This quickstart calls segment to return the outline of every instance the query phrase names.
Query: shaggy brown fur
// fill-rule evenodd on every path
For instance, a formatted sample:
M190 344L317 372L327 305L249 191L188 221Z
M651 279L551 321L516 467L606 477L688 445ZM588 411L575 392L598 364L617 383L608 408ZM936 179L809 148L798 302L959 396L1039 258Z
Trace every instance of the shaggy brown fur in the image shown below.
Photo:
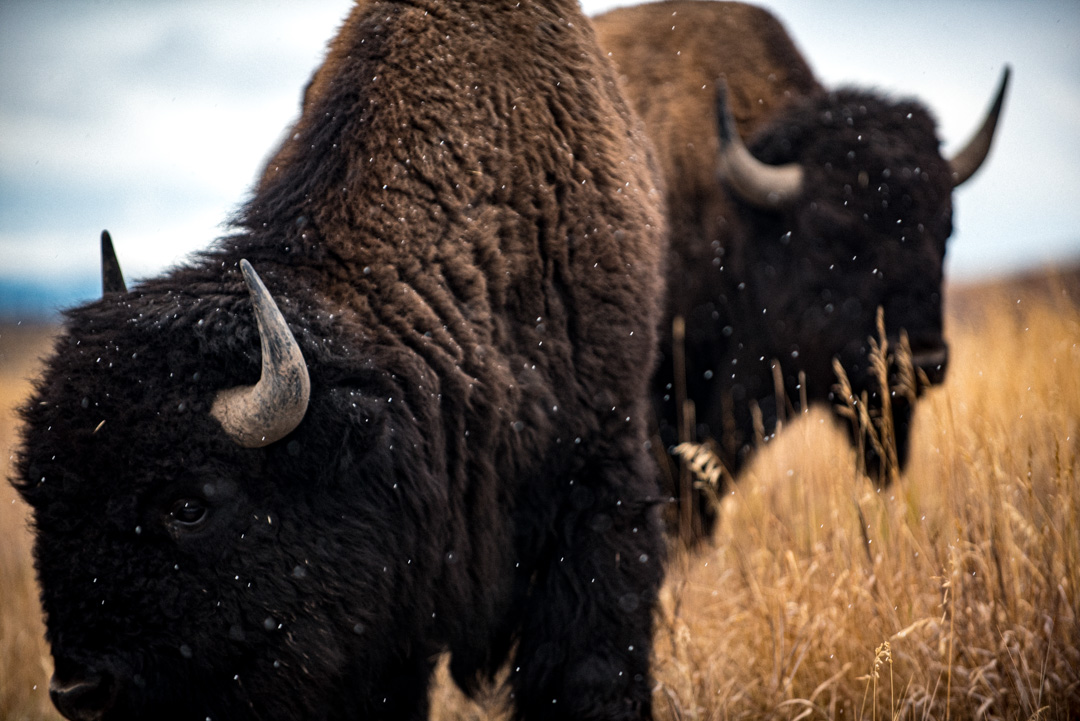
M571 0L358 2L309 86L301 118L268 164L232 235L185 267L70 312L67 327L25 413L26 426L16 485L35 510L37 562L59 683L83 685L63 698L65 711L118 718L423 719L432 658L449 649L454 677L469 690L514 654L510 679L520 718L649 719L651 615L662 573L655 469L646 449L647 385L654 362L665 229L648 148L587 23ZM240 449L208 413L219 390L254 382L259 376L259 333L236 265L248 258L274 296L306 359L312 386L306 417L292 433L264 448Z
M628 96L645 123L658 154L669 205L671 298L679 307L668 305L666 330L673 315L688 316L695 299L709 296L716 281L708 269L717 251L710 241L732 235L725 227L732 222L739 202L717 184L716 161L718 150L715 109L717 79L724 79L728 87L728 102L739 132L745 139L794 100L823 90L780 22L764 9L735 2L680 0L623 8L592 19L599 41L619 68Z

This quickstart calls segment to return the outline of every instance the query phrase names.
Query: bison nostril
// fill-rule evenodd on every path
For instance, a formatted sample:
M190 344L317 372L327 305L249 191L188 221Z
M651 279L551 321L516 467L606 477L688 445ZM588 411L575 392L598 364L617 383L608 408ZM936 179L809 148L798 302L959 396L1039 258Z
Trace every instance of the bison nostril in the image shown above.
M61 714L72 721L99 721L113 704L116 697L116 685L109 676L95 673L89 673L63 681L54 674L50 681L49 692L52 701Z

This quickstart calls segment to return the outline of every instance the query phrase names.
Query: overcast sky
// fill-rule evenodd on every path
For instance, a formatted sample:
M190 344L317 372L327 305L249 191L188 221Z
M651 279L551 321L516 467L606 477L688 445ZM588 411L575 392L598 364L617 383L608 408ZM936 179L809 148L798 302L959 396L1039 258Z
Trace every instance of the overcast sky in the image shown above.
M3 0L0 4L0 314L36 303L70 303L99 293L97 237L103 227L111 230L128 279L156 274L222 233L221 221L245 198L268 153L297 115L301 90L350 5L348 0L289 2L222 0L155 1ZM922 99L938 116L947 154L965 140L980 119L1006 63L1013 65L1013 84L993 152L980 174L956 192L956 230L948 250L948 275L972 279L1080 256L1080 1L1018 3L1011 0L907 0L890 3L843 0L825 2L768 1L826 85L857 84ZM67 284L67 295L41 300L27 288ZM586 0L584 7L590 15L629 2Z

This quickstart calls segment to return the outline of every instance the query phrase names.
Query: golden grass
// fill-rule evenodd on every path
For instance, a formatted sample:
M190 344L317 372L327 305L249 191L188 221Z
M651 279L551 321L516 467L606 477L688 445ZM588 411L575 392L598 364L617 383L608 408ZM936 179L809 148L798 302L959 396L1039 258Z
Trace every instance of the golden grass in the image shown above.
M48 680L53 668L48 647L43 638L44 629L30 554L31 540L27 525L26 507L6 480L10 475L16 424L14 408L30 391L29 377L37 370L39 356L47 352L50 329L5 325L0 328L0 721L59 719L48 698Z
M954 353L948 383L928 392L918 410L908 472L881 493L855 473L854 453L823 410L792 424L758 457L724 501L715 550L676 560L666 587L657 640L658 715L662 718L1071 719L1080 713L1080 530L1077 516L1080 493L1080 311L1057 294L1017 295L989 290L960 317L952 316L948 332Z
M856 473L854 452L827 413L816 410L791 423L762 451L724 500L715 548L673 558L657 619L654 702L658 719L1072 719L1080 716L1080 312L1062 293L996 286L949 298L952 359L947 383L926 393L916 413L909 468L880 493ZM44 689L48 675L20 505L5 486L0 511L0 718L52 719ZM499 702L466 702L441 670L432 695L434 719L508 719ZM12 387L4 365L0 448L11 446L9 407L27 386Z

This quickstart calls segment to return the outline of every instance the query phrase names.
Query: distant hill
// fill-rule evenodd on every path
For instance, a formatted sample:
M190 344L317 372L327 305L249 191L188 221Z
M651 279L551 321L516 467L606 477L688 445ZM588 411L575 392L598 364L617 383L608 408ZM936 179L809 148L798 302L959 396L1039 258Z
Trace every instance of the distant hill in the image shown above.
M1024 271L1013 274L975 281L951 283L947 285L945 307L946 313L955 318L961 318L983 311L987 298L1006 296L1018 303L1037 301L1048 301L1074 307L1080 307L1080 261L1065 265Z
M95 276L77 279L35 280L14 280L0 278L0 322L45 322L58 320L62 309L98 298L101 292L100 280Z

